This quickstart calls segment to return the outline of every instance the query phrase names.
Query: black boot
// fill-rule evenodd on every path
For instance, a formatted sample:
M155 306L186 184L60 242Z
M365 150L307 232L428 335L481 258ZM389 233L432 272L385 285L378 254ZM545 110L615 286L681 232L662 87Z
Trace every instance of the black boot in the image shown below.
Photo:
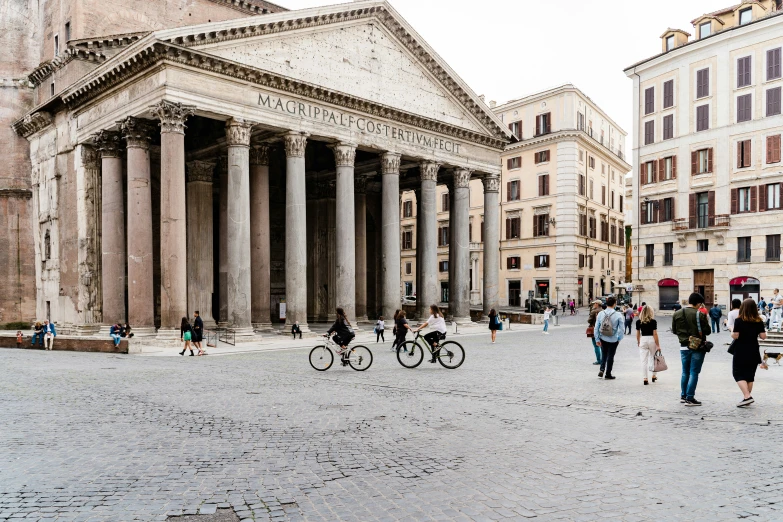
M194 356L194 353L192 349L190 351L190 356Z
M184 356L185 351L184 348L182 352L180 352L181 357L182 356Z

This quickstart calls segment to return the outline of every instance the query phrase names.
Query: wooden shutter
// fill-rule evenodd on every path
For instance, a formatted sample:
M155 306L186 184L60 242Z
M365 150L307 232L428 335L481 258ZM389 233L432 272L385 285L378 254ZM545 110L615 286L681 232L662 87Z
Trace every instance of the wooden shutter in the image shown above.
M731 214L737 214L738 212L738 189L732 187L731 192Z
M657 176L656 181L663 181L665 178L665 159L659 159L661 160L656 160L658 168L657 169Z
M506 221L506 240L511 239L511 222L510 218L507 218Z
M546 116L546 131L545 131L547 134L551 132L551 113L548 113L544 116Z
M712 174L713 170L713 148L709 148L708 151L708 165L707 172Z
M775 136L768 136L766 142L766 163L768 164L773 163L774 141Z
M669 200L670 200L671 218L672 222L676 217L675 202L675 198L670 196Z
M640 208L641 208L640 213L640 223L643 224L647 224L647 207L648 203L644 202L642 202Z
M534 258L534 268L540 268L540 259L538 255L535 255Z
M689 228L696 228L697 214L697 194L691 193L689 196Z
M536 116L536 123L535 134L536 136L540 135L541 124L541 120L542 116L541 115L537 115L539 116Z
M539 229L538 225L538 221L537 217L539 216L533 216L534 221L533 226L533 236L536 237L538 236Z
M737 168L741 168L743 165L742 166L743 147L744 141L739 141L741 142L737 142Z
M676 156L672 156L672 179L676 179L677 175L677 156L675 155Z
M507 182L507 201L511 201L511 182ZM510 163L510 160L509 161Z
M696 175L698 172L698 151L692 151L691 154L691 175Z
M754 186L750 188L750 211L752 212L756 212L757 204L757 188L758 187Z
M743 144L743 156L748 167L752 165L752 140L746 140L742 142Z
M763 212L767 210L767 205L766 201L767 197L767 190L766 185L758 185L758 198L759 196L758 210L759 212Z
M549 175L547 174L548 175L544 175L545 191L545 195L549 195Z
M544 176L538 176L538 193L539 197L544 195L543 189L544 185L544 179L543 181Z
M745 58L741 58L737 60L737 87L740 87L744 85L745 67Z

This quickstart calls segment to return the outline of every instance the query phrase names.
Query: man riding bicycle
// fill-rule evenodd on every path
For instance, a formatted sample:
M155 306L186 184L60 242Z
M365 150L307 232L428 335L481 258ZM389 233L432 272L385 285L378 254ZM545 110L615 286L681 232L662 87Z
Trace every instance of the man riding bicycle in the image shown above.
M436 363L437 361L436 355L439 350L439 341L445 339L447 330L445 320L437 305L431 305L430 310L431 314L427 321L419 326L414 332L418 332L429 325L434 331L425 335L424 338L432 348L432 358L429 363Z

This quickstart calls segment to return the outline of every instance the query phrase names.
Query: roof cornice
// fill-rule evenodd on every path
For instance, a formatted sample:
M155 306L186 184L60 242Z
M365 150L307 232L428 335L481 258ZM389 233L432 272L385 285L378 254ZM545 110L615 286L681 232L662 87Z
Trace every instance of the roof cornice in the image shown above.
M215 3L251 15L256 15L288 11L288 9L264 0L209 0Z
M632 170L632 166L614 152L593 138L585 131L574 129L564 129L552 133L511 144L506 146L505 152L521 152L530 149L534 149L552 143L575 140L581 142L584 146L604 155L609 161L614 163L617 169L624 172L628 172Z

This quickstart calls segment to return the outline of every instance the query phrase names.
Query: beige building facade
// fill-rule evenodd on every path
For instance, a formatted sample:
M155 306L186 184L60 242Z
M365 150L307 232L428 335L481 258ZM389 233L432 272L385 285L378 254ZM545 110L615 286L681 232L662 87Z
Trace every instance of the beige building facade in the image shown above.
M662 52L625 70L634 85L634 192L637 196L633 216L634 284L644 297L661 309L669 309L694 291L702 292L708 304L728 305L731 298L759 297L769 295L782 283L780 251L783 168L781 161L781 110L783 27L781 3L775 0L745 0L737 5L698 17L692 21L695 36L689 40L687 31L668 29L662 36Z

